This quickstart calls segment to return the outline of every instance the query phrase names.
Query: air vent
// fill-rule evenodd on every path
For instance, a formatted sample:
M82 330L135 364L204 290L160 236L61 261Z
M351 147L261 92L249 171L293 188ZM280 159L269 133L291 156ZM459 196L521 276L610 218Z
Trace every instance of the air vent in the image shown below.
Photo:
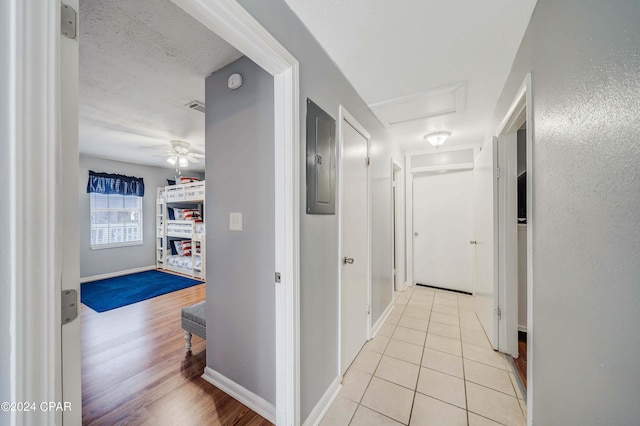
M193 110L200 111L198 112L205 113L205 104L201 103L203 102L196 101L194 100L185 105L186 106Z

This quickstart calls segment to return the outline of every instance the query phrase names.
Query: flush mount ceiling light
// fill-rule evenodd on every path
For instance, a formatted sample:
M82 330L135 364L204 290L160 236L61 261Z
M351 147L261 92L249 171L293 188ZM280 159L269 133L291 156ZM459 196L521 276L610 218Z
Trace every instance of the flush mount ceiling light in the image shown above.
M435 146L436 148L444 144L444 143L451 134L451 133L446 131L442 131L442 132L431 133L424 136L424 139L428 141L431 145Z

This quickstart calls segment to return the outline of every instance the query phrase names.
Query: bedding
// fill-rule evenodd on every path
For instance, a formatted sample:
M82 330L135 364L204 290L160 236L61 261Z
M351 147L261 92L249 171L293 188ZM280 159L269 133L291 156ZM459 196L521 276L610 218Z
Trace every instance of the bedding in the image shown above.
M186 256L172 255L167 257L167 265L172 267L177 268L188 270L195 269L200 269L202 261L201 256ZM195 258L195 264L193 263Z
M170 236L189 238L192 234L205 234L205 226L203 222L196 222L192 224L190 223L176 223L168 222L167 227L167 234Z

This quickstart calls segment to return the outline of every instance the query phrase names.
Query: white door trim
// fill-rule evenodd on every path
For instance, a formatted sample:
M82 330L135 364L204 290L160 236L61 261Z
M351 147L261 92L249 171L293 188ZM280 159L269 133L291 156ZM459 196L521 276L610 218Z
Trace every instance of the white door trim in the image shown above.
M4 26L8 36L0 39L3 52L8 52L10 69L7 104L11 114L8 144L12 167L8 187L12 231L9 235L14 267L8 279L11 298L11 388L11 400L16 401L59 401L62 389L60 323L60 259L58 254L62 241L60 222L60 195L62 190L59 185L61 140L59 134L60 103L59 42L60 3L31 0L8 0L8 9L11 14L10 25ZM276 288L276 422L283 425L299 424L299 201L299 73L297 60L234 0L175 0L174 2L274 76L276 201L275 246L276 270L281 273L282 281ZM42 420L29 419L41 424L61 424L61 413L47 412L38 413ZM24 420L14 415L14 424L22 424ZM30 232L28 238L24 235L28 225Z
M405 204L405 186L404 175L405 173L403 165L397 159L391 158L391 169L392 177L391 181L392 189L392 204L393 202L393 188L394 182L393 175L397 172L395 183L395 221L392 219L392 235L395 235L394 249L392 256L392 271L395 262L396 285L399 291L404 291L407 287L405 272L406 259L405 236L405 214L404 210Z
M413 271L414 247L413 213L413 176L411 172L412 155L407 154L405 157L405 169L406 171L404 175L405 187L405 236L406 258L406 283L405 288L415 284Z
M533 142L533 135L534 122L532 100L532 80L531 73L527 73L507 113L498 128L496 135L508 134L517 131L525 120L526 121L527 169L527 402L528 412L527 425L533 425L532 407L533 403L533 377L529 372L533 371L534 362L533 351L533 334L534 330L533 315L533 266L534 258L533 235L534 224L533 207L533 184L534 178L533 157L534 153ZM499 282L500 292L505 292L505 283L503 279ZM517 325L517 314L507 318L506 321L514 321ZM515 198L512 203L518 203ZM505 258L498 261L503 263ZM508 308L506 314L509 315ZM517 246L513 249L517 250Z
M9 180L4 183L2 192L9 218L3 229L7 241L7 254L11 256L9 270L2 273L3 286L10 296L0 302L2 308L9 312L7 346L1 347L2 359L10 362L9 376L2 379L9 382L9 394L5 401L60 401L62 396L60 372L61 368L60 305L61 271L61 258L59 254L61 221L60 184L60 129L58 105L59 99L59 30L60 4L56 2L43 2L35 0L8 0L1 6L4 13L0 52L8 60L6 77L2 82L4 94L0 108L8 121L1 130L7 153ZM12 425L35 424L60 424L63 420L60 412L38 410L27 416L20 412L5 413Z
M338 189L339 193L338 198L338 257L337 261L339 266L338 281L338 310L339 314L338 331L338 376L342 377L343 368L342 363L342 279L341 267L343 257L342 244L343 229L342 228L344 183L343 178L343 124L345 120L350 125L367 140L367 156L370 156L370 147L369 142L371 135L346 109L343 105L339 105L337 129L338 139ZM371 220L371 200L370 167L367 167L367 232L368 236L367 249L367 304L371 306ZM371 338L372 327L370 310L367 319L367 340Z
M172 0L180 7L240 51L265 70L274 76L275 145L275 230L276 242L275 249L276 271L281 272L281 283L276 286L276 423L284 425L300 424L299 365L299 180L298 154L299 150L299 77L298 62L268 31L234 0Z

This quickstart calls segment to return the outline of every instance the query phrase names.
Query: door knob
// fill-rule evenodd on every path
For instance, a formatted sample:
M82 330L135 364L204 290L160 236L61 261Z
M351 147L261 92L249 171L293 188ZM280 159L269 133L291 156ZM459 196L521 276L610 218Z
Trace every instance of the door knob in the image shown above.
M470 240L469 243L475 245L477 245L477 241L475 240Z
M419 233L418 232L414 232L414 236L417 236L415 237L419 236Z
M354 258L346 257L344 257L343 262L345 264L353 264L354 262Z

